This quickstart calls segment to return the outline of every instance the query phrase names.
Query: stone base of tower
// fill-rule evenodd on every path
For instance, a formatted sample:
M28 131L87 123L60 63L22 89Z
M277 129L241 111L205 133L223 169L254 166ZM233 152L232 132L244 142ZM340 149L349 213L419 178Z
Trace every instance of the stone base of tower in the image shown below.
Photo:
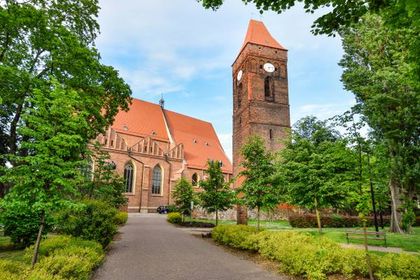
M247 207L245 206L237 205L237 224L242 224L247 225L248 223L248 218Z

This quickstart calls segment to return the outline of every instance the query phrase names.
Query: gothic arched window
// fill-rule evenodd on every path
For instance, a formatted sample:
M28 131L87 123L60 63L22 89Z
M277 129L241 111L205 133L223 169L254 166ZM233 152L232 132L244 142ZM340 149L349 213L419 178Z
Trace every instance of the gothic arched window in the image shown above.
M134 172L134 169L132 163L127 163L124 168L124 175L125 191L129 193L131 193L133 190Z
M162 170L160 166L158 165L157 165L153 168L152 185L152 194L161 194L162 176Z
M192 176L192 186L197 186L199 181L197 173L194 173Z
M264 81L264 92L265 100L268 101L274 101L274 82L272 77L271 76L267 76Z
M239 108L241 107L242 99L242 93L243 95L242 91L243 87L241 82L238 86L237 95L237 107Z

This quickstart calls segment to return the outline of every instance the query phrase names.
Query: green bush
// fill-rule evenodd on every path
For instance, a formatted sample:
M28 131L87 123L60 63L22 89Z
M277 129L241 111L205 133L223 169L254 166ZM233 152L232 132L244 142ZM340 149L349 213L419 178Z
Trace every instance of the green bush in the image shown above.
M85 240L68 236L51 236L41 242L39 253L39 262L35 265L34 269L29 269L34 247L32 246L26 249L22 261L12 260L4 260L0 259L0 279L9 280L66 280L70 279L77 280L88 280L93 270L100 265L104 257L104 252L101 245L98 242Z
M212 233L212 237L216 242L236 248L242 249L246 249L250 250L253 249L253 243L249 243L248 237L258 232L258 230L254 227L243 225L219 225L213 229Z
M0 258L0 279L5 280L15 280L17 275L20 275L23 270L24 270L21 263L20 262L3 259Z
M117 226L115 222L115 218L118 212L116 209L105 202L97 200L88 200L83 202L85 206L78 210L65 210L58 214L57 221L57 230L58 232L89 240L93 240L98 242L105 248L112 240L117 231Z
M420 258L417 256L405 254L388 254L380 258L378 270L375 275L376 275L378 279L388 280L401 279L420 279Z
M365 252L361 250L341 248L338 244L331 240L326 238L313 236L307 233L302 233L290 231L284 231L278 232L268 231L258 232L252 227L240 225L222 225L215 228L212 233L212 237L216 242L236 248L256 251L266 257L279 263L279 268L282 272L315 280L327 279L328 275L336 274L343 275L347 278L360 277L368 277L368 269ZM378 279L390 280L393 279L420 279L420 257L411 255L400 254L402 255L388 254L384 256L371 255L370 256L373 270Z
M323 227L337 228L344 227L348 228L353 227L359 227L363 225L359 217L355 216L343 216L335 214L330 215L321 215L321 223ZM289 222L292 227L301 228L317 228L317 220L316 215L310 214L306 214L302 215L300 214L297 214L289 216ZM374 226L374 217L367 217L367 226ZM389 225L390 221L390 216L384 216L383 219L385 226Z
M1 206L2 210L0 213L0 223L3 223L4 227L4 235L10 237L12 242L18 247L27 247L35 242L40 225L41 215L40 211L36 211L32 209L32 207L22 203L16 204L10 199L5 198L2 202ZM44 233L48 232L52 225L51 220L48 216L46 220L46 225Z
M178 224L182 222L182 217L181 213L177 212L172 212L167 215L167 221L174 224Z
M128 213L126 212L121 211L117 213L115 217L115 223L118 225L122 225L126 224L126 223L128 219Z
M93 270L100 265L104 257L104 253L101 245L97 242L66 236L54 236L56 237L51 237L42 242L40 248L40 260L32 271L27 275L28 279L79 279L81 280L90 278L90 275ZM31 247L27 249L26 248L25 257L30 257L33 252L33 247Z

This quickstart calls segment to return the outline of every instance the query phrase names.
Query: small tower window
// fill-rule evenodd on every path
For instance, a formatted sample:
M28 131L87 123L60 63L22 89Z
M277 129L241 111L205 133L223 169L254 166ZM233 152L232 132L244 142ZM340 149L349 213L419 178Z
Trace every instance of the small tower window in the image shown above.
M241 82L238 86L237 95L237 107L239 108L241 107L242 99L242 93L243 95L242 91L243 87Z
M265 100L268 101L274 101L274 84L273 79L271 76L267 76L264 81L264 92Z

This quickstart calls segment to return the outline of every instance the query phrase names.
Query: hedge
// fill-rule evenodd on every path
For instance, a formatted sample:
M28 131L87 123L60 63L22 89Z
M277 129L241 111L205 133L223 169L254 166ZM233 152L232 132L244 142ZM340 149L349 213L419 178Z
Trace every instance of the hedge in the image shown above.
M368 277L368 268L366 264L365 253L363 250L347 249L342 248L336 243L329 239L316 237L309 234L290 231L275 232L271 231L265 231L259 232L253 227L241 225L222 225L215 228L212 233L212 238L219 243L236 248L255 251L266 257L279 263L279 270L295 276L302 276L306 278L315 280L322 279L327 279L328 275L340 274L347 278L351 278L355 276ZM370 255L374 272L377 279L420 279L420 257L406 254L387 254L383 256Z
M348 228L353 227L361 227L362 223L359 217L355 216L328 215L321 215L321 223L323 227L339 228L342 227ZM317 220L316 215L310 214L305 214L303 215L293 215L289 216L289 222L292 227L301 228L317 228ZM383 218L384 226L389 226L390 222L390 216L384 216ZM367 226L374 226L374 217L368 217ZM378 223L380 223L378 216Z
M33 252L33 246L26 249L24 254L23 261L7 260L0 259L0 279L27 280L47 280L51 279L58 280L64 279L85 280L89 280L93 270L100 265L103 260L105 255L101 245L98 242L85 240L68 236L52 236L41 242L39 254L39 261L35 266L33 270L30 269L30 263Z
M115 217L115 223L118 225L122 225L126 224L126 223L128 219L128 213L123 211L121 211L117 213Z
M64 234L82 238L84 239L96 241L102 244L104 248L112 241L113 237L117 232L117 225L116 216L119 212L107 203L99 200L83 200L84 207L78 210L67 209L61 212L57 216L57 232Z
M181 213L177 212L172 212L167 215L167 221L174 224L178 224L182 222L182 217Z

